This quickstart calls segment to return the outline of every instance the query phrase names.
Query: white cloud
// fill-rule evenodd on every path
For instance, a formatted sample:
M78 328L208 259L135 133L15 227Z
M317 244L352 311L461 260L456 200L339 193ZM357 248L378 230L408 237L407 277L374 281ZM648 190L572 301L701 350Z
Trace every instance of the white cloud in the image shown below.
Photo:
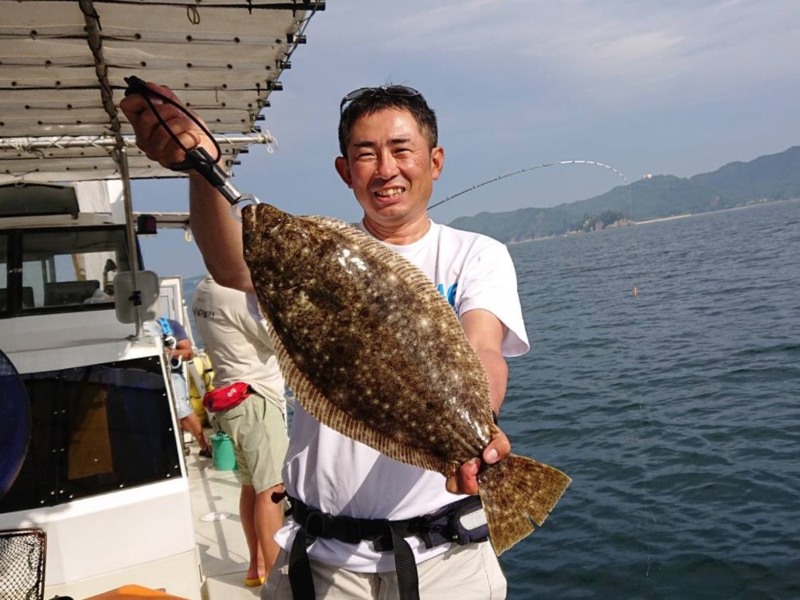
M359 32L355 38L351 35L348 51L363 46L389 60L394 56L412 60L422 57L436 68L445 65L453 77L468 77L503 64L527 76L564 86L564 94L597 106L624 106L669 95L689 98L697 94L729 94L745 86L800 75L800 61L795 60L800 50L800 3L795 0L719 0L715 2L680 2L608 0L577 0L557 2L550 0L444 0L433 3L428 0L406 0L399 2L341 0L330 4L330 18L336 11L350 30Z

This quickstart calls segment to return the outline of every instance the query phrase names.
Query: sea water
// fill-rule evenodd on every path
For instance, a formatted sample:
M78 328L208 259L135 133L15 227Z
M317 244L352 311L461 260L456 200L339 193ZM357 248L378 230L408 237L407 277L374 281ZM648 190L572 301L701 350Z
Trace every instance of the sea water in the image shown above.
M789 201L509 246L518 274L521 297L532 348L526 356L510 359L510 383L500 422L512 440L514 450L562 469L574 480L544 526L502 556L511 599L800 599L800 201Z

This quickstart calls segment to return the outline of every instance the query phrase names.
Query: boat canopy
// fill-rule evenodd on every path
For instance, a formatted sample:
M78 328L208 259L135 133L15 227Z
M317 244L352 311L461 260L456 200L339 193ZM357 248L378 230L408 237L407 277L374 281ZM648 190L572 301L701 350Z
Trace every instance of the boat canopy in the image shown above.
M135 0L113 1L81 0L0 0L0 183L55 182L107 179L171 177L180 176L153 163L135 148L132 130L117 106L127 86L123 78L131 76L167 85L178 92L186 105L202 114L221 146L229 169L235 162L237 155L252 143L271 144L270 134L257 126L271 93L282 89L280 74L291 66L291 56L298 45L305 42L305 27L315 12L324 9L324 0Z

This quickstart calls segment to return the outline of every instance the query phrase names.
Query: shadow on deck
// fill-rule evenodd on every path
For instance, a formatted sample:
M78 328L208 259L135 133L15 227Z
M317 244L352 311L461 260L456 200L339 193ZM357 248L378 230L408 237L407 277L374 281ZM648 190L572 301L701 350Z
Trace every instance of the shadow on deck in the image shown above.
M185 457L189 478L195 538L202 571L204 578L202 597L206 600L251 600L259 598L260 587L248 588L244 585L248 563L248 552L239 514L239 501L240 485L237 471L224 471L216 470L212 459L198 457L196 444L190 444L191 454Z

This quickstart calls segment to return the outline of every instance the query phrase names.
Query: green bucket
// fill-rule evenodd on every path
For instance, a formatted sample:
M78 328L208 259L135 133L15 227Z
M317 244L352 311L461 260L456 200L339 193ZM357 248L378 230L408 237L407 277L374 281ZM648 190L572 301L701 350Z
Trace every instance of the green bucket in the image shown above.
M218 432L210 436L213 449L213 460L215 469L222 471L230 471L237 468L232 440L225 432Z

